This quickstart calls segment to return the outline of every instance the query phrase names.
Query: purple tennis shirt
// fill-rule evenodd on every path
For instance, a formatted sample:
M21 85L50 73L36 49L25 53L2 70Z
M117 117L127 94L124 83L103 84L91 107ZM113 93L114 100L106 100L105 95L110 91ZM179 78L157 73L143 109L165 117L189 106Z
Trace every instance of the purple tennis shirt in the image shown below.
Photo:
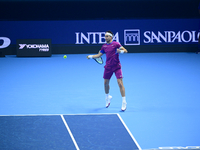
M104 54L105 52L106 56L106 63L105 68L111 67L115 67L113 66L120 64L119 55L117 52L117 49L121 47L121 44L115 41L110 42L112 43L107 44L107 43L103 45L100 51L100 52Z

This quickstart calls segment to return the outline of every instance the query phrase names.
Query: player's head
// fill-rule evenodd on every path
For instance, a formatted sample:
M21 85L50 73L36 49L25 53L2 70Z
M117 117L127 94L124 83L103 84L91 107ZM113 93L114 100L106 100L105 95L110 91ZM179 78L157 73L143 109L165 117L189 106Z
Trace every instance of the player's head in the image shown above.
M112 31L108 30L109 31L106 31L105 35L105 39L107 43L110 43L112 40L114 33L113 35Z

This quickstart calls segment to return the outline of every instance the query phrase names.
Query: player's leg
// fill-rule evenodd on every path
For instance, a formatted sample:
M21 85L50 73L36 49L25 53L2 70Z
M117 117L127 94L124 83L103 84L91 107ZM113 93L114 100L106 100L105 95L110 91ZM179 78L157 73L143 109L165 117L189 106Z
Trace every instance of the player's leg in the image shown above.
M109 85L110 79L104 79L104 86L106 98L105 97L106 104L106 108L108 108L110 104L110 102L112 98L112 97L113 96L109 95L109 91L110 87Z
M127 104L125 94L125 89L122 78L123 78L122 74L122 70L121 69L117 69L115 72L116 78L117 76L117 80L120 90L120 91L122 98L122 105L121 110L124 111L126 110L126 106Z
M110 85L109 87L109 85L110 79L104 79L104 84L105 94L109 94Z
M107 69L105 69L104 72L104 77L103 75L104 79L104 87L106 98L105 97L106 103L106 108L108 108L110 104L110 99L111 101L112 97L113 96L109 95L110 85L109 86L110 79L113 73L113 72Z
M125 88L124 87L122 78L121 78L117 79L117 80L120 90L121 96L124 97L125 97Z

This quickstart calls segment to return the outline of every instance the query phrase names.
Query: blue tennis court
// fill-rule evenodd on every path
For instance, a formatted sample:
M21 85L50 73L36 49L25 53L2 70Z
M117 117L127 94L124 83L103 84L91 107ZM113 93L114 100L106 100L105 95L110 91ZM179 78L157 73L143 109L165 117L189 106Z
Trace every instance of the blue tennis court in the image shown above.
M0 149L28 149L32 150L39 149L60 149L67 150L65 149L75 150L79 149L84 150L103 149L107 150L114 149L118 150L123 149L132 150L141 148L139 146L125 125L121 118L118 114L102 114L94 115L57 115L17 116L0 116L0 132L1 140Z
M27 57L23 58L10 55L0 59L0 116L0 149L36 149L37 146L41 149L77 149L69 132L66 126L66 122L77 144L80 149L140 149L146 149L162 147L191 146L200 146L199 123L200 109L200 82L199 78L200 72L200 56L192 53L134 53L120 55L127 101L127 110L121 113L121 97L115 76L112 77L110 83L110 93L113 97L109 108L105 108L105 98L103 80L103 65L99 65L95 61L86 59L87 54L69 54L67 59L63 59L63 55L52 55L52 57ZM103 58L105 62L105 56Z

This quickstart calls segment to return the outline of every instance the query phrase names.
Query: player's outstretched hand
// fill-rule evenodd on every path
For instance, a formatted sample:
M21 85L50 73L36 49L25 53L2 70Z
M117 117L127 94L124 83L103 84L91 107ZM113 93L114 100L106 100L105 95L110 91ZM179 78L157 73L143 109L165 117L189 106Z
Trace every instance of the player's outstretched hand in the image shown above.
M89 55L88 54L87 59L92 59L93 57L93 55Z
M125 49L117 49L117 53L126 53L129 52Z

